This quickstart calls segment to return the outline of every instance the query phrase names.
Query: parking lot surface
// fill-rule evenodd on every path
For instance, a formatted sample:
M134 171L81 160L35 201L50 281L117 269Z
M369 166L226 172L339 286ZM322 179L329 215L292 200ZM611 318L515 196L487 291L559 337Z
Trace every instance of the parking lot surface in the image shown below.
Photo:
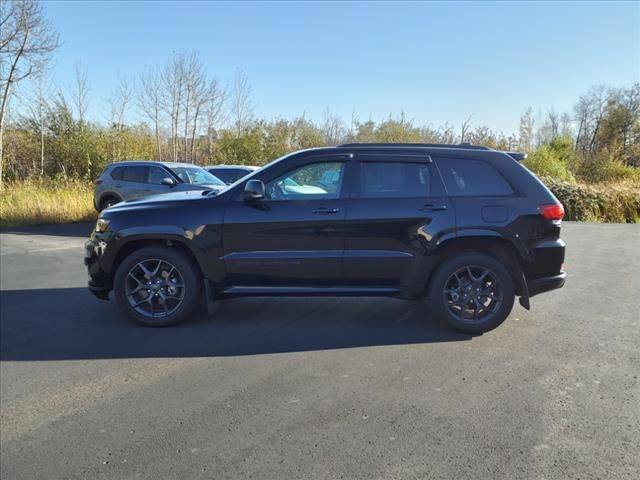
M531 312L516 305L509 319L495 331L476 337L449 332L420 302L367 298L255 298L224 301L213 319L201 314L188 323L171 329L146 329L127 321L113 303L97 300L87 291L82 246L91 225L24 228L0 234L0 440L0 477L6 479L117 478L242 479L345 478L557 479L640 478L640 225L566 224L562 235L567 243L567 286L533 299Z

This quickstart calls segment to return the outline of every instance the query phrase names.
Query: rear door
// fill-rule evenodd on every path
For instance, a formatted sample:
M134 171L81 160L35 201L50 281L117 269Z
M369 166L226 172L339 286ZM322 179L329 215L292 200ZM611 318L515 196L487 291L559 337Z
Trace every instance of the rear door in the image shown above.
M346 283L351 285L396 287L412 289L424 278L425 262L430 262L429 253L443 231L453 231L455 227L455 216L452 204L446 195L439 175L429 156L421 153L413 154L356 154L357 173L354 180L355 188L349 203L345 226L345 251L343 266Z
M136 199L150 194L147 181L148 175L148 166L136 165L129 165L124 168L121 181L117 183L116 190L124 200Z

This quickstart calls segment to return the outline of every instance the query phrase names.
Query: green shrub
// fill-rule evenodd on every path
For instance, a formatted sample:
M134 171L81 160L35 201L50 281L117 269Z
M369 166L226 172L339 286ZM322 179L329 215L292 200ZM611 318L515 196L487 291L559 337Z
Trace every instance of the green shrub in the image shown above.
M574 184L543 176L541 179L565 207L565 220L623 223L640 223L640 185L628 182L611 183L606 185L592 186L581 184Z
M551 177L568 182L575 183L575 178L571 172L570 167L574 160L574 154L571 140L566 138L561 137L554 140L549 144L543 146L536 151L529 155L524 164L538 176Z

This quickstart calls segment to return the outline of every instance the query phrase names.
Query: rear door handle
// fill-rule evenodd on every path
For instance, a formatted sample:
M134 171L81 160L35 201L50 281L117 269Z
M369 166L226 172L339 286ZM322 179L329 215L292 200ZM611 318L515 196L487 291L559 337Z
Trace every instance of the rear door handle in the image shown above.
M338 208L334 208L330 209L325 207L322 207L311 211L313 214L324 215L340 213Z
M423 211L442 211L447 209L446 205L440 205L426 204L421 208L418 210Z

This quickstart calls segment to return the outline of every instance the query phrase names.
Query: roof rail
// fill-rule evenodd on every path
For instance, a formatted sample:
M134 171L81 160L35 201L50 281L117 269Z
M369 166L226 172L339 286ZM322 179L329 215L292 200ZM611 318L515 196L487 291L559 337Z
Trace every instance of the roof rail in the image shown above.
M469 143L453 144L443 144L421 143L345 143L337 146L342 147L393 147L397 146L404 147L421 147L444 148L470 149L475 150L493 150L490 148L485 146L468 144Z

